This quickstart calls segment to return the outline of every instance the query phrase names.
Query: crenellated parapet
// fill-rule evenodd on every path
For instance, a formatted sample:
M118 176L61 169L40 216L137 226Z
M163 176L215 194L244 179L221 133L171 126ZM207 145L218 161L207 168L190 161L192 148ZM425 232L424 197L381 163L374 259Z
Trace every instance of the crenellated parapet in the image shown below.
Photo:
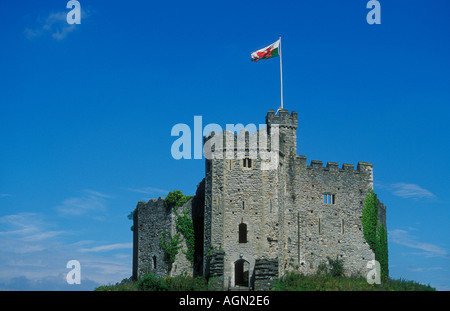
M277 114L275 114L274 110L269 110L266 116L266 123L269 127L273 125L273 124L277 124L281 127L285 127L295 129L297 129L298 125L298 116L297 112L293 111L290 114L288 110L281 109L283 110L279 110L278 116Z
M324 166L322 161L316 160L311 160L309 166L307 163L307 158L301 155L297 155L295 159L295 165L301 169L314 170L347 173L360 174L369 176L373 176L373 164L366 162L358 162L356 170L353 164L343 163L340 169L337 162L329 162Z

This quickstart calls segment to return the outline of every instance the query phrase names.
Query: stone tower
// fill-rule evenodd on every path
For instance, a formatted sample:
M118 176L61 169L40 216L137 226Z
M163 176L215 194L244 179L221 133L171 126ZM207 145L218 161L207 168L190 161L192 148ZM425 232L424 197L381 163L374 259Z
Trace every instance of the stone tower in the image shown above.
M294 110L291 115L287 110L280 110L278 115L275 115L274 110L269 110L266 116L266 124L269 134L274 125L279 125L280 141L279 139L280 146L280 150L285 154L291 153L291 154L295 155L297 151L297 137L296 133L298 124L298 115Z
M246 140L245 152L239 152L238 144L234 144L235 157L231 159L223 157L214 157L206 162L205 193L204 243L204 274L217 277L224 287L247 286L262 289L269 287L273 279L290 271L299 271L305 273L314 273L319 265L329 257L343 259L346 274L362 274L368 261L374 259L374 254L365 241L362 231L361 216L366 194L373 188L372 164L359 161L356 171L352 164L343 164L340 169L337 163L330 162L324 167L321 161L312 161L308 166L305 156L297 155L297 136L298 116L296 112L290 113L286 110L281 110L277 116L271 109L266 117L266 129L270 141L269 150L275 154L277 163L269 170L262 169L265 160L260 157L251 158Z
M364 239L361 219L365 198L373 187L373 164L359 161L356 170L352 164L343 164L340 168L336 162L327 162L325 167L321 161L311 160L309 166L306 157L297 154L297 138L298 114L294 112L269 110L266 116L266 127L251 134L242 135L228 132L205 136L204 144L215 138L215 144L211 154L205 161L205 177L192 200L186 203L183 207L191 210L196 232L196 261L193 267L188 265L179 253L176 263L177 271L167 271L159 244L161 232L174 232L173 212L163 208L161 199L139 203L135 211L134 234L134 275L138 278L147 271L161 275L177 275L185 270L210 277L219 289L242 286L258 289L268 289L272 281L290 271L295 271L307 274L315 273L319 265L329 257L343 259L345 275L367 274L366 266L368 261L374 259L374 254ZM380 202L378 218L386 225L386 207ZM244 144L238 137L245 138Z

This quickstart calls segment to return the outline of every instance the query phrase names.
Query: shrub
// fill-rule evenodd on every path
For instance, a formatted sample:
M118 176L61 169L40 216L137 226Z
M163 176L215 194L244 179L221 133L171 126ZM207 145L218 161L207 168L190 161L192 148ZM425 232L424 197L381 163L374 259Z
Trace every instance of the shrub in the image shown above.
M167 291L168 287L164 279L158 277L152 274L147 274L137 282L137 286L139 290L154 291Z
M336 257L336 259L326 258L328 259L329 269L330 273L332 277L340 277L344 276L343 261Z
M170 192L169 192L164 201L164 206L167 208L180 207L189 200L192 196L188 196L183 194L180 190L175 190Z
M204 291L208 290L206 278L202 277L194 277L183 275L172 277L166 277L165 281L169 291Z
M321 276L341 277L344 276L343 261L337 257L334 259L327 257L327 262L321 262L318 266L317 270L316 271L316 275Z

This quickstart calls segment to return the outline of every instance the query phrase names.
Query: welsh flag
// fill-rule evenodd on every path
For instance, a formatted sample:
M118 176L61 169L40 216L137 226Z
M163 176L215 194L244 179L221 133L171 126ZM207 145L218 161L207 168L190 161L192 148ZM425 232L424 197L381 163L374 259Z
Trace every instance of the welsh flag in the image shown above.
M266 47L251 53L251 60L255 62L262 59L266 59L274 57L279 56L279 51L280 39L278 40L272 44Z

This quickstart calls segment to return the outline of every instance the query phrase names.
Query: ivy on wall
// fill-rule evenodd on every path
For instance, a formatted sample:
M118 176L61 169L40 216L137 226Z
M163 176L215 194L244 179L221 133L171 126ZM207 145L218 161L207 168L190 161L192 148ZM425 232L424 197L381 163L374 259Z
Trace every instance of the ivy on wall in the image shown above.
M372 189L366 196L365 202L362 214L363 235L370 248L374 251L376 260L380 263L381 273L381 279L387 279L388 275L388 257L387 234L386 229L382 223L378 225L378 201L377 196Z
M177 231L183 235L186 242L187 247L187 251L184 253L189 262L192 264L194 263L195 241L194 231L194 227L192 218L188 214L188 212L185 208L182 215L178 214L178 210L175 210L176 217L176 225Z
M168 265L170 271L181 246L182 239L181 235L183 236L187 246L187 251L183 252L190 263L193 265L194 261L195 243L195 239L193 222L186 209L183 209L183 213L179 214L176 208L180 207L188 201L192 196L185 196L180 190L176 190L169 193L164 200L164 206L167 208L174 208L176 227L177 232L173 237L170 232L168 240L165 234L160 235L160 245L164 252L164 258Z
M381 275L382 279L387 279L388 275L389 275L388 268L388 254L387 235L387 231L383 224L380 224L377 230L376 246L376 250L375 254L376 260L380 263Z
M160 245L164 252L164 259L168 265L169 272L172 268L173 263L174 263L179 250L181 247L180 242L181 244L181 238L179 233L177 233L173 236L169 231L169 237L167 240L166 235L164 231L163 233L160 237Z
M366 196L364 207L362 211L362 219L361 217L363 227L363 231L364 237L370 248L375 251L376 247L376 232L378 221L378 203L377 196L372 189Z

